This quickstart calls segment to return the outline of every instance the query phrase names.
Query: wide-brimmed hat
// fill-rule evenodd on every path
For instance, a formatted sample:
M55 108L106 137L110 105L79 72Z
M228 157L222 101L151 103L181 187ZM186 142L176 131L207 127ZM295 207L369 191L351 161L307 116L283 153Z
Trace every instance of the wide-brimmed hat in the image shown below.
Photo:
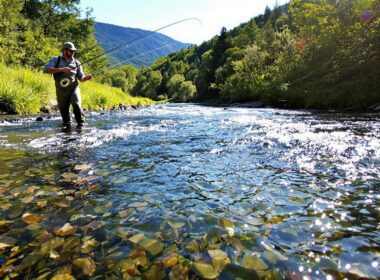
M74 44L71 42L65 42L63 45L62 49L67 49L71 51L77 51L77 49L76 49Z

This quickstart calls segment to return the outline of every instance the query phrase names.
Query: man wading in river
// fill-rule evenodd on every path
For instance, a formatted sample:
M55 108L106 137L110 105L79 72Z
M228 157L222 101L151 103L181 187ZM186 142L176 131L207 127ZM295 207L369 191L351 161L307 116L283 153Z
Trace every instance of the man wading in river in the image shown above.
M74 58L75 53L77 50L72 42L67 42L63 44L62 51L62 55L51 58L47 65L45 66L44 70L46 73L53 74L55 81L57 101L58 105L63 121L62 130L70 130L71 128L70 103L73 107L73 109L78 130L82 129L84 125L85 119L82 107L81 106L81 98L78 80L84 82L92 79L92 75L88 75L84 74L83 69L79 61Z

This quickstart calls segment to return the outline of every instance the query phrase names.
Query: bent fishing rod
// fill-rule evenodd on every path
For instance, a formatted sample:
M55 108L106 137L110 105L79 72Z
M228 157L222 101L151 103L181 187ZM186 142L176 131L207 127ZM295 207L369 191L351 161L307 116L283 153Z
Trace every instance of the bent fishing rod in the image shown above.
M76 68L83 65L88 63L105 55L115 51L123 48L133 43L140 41L151 36L157 32L172 26L188 21L194 20L202 24L202 22L197 18L194 17L190 18L186 18L169 24L161 27L152 31L149 31L149 33L136 38L129 41L121 44L104 52L101 54L87 60L75 67Z
M155 34L159 31L178 24L188 21L194 20L202 24L200 20L197 18L194 17L190 18L186 18L169 24L149 32L149 33L123 43L117 46L106 51L101 54L91 58L81 63L80 63L71 69L75 69L94 60L107 54L123 48L133 43L135 43L143 40L146 38ZM68 77L64 75L62 79L60 79L59 83L62 88L65 88L71 85L73 81Z
M137 54L122 60L119 62L106 68L107 69L100 69L100 70L93 73L92 72L92 76L98 75L100 73L116 68L116 67L124 64L128 61L132 61L134 59L148 54L159 50L164 49L168 47L176 45L178 42L173 42L157 48L153 49L152 49L142 53Z

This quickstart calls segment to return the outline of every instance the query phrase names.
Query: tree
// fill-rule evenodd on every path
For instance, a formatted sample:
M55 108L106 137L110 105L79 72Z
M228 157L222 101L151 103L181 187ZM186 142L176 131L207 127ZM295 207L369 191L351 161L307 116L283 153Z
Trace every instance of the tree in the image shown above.
M26 22L20 13L22 9L23 5L23 0L0 0L0 58L2 62L7 63L11 63L17 61L21 55L23 54L19 52L18 43L20 36L20 30L24 29Z
M257 27L256 21L252 20L249 22L241 28L240 32L233 38L232 39L232 45L241 47L253 44L257 39L258 34L259 36L260 30L258 26Z
M137 81L137 76L138 70L132 65L125 65L119 68L124 72L124 76L126 81L126 85L125 90L129 92L130 91L132 90Z
M157 91L161 84L162 80L162 76L160 71L151 71L147 70L149 71L140 72L137 76L137 82L132 91L133 96L141 96L150 98L154 100L156 100L158 96Z
M247 48L243 59L233 63L235 73L229 77L221 87L222 90L221 95L224 100L230 102L258 100L261 93L267 89L269 85L269 73L266 65L266 61L270 54L256 45L254 45Z
M178 95L178 101L183 102L189 101L194 99L196 91L196 88L194 84L190 81L186 81L182 83L181 82L180 91L180 95Z
M169 81L167 85L168 91L168 97L171 98L176 95L177 96L179 96L181 93L181 85L185 80L184 76L180 74L175 74Z
M41 68L51 56L56 55L61 52L61 46L64 41L73 41L79 49L76 57L83 62L104 52L94 38L94 20L91 16L91 10L87 10L84 19L80 18L79 0L0 0L0 46L0 53L1 61L8 64L18 64L29 67L42 69ZM99 59L93 60L86 65L87 71L98 71L106 66L106 57L100 57Z

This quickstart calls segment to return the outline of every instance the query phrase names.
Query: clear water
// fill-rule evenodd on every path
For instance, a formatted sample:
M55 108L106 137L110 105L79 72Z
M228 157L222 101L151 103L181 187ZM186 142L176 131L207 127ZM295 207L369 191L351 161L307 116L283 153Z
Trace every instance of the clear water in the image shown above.
M0 240L7 245L0 252L0 276L48 279L66 269L78 279L120 279L126 272L119 268L122 261L134 259L132 251L145 245L133 243L129 238L141 234L165 246L155 253L145 250L146 264L137 264L135 277L179 279L174 269L186 279L210 278L207 273L197 268L196 263L209 264L218 279L253 279L259 275L264 279L338 279L380 278L380 272L380 126L380 115L359 115L266 109L218 108L179 104L88 116L88 127L80 134L59 132L60 118L36 122L28 118L20 123L0 123L0 222ZM54 232L66 223L77 228L76 233L61 237L65 243L43 250L58 235ZM91 258L97 270L86 275L78 265L71 265L76 258ZM216 264L210 250L224 251L222 269ZM172 251L177 251L177 266L162 265ZM24 221L25 213L37 215L42 220L29 223ZM85 251L86 240L96 240L95 245ZM254 264L247 262L249 256L255 256Z

